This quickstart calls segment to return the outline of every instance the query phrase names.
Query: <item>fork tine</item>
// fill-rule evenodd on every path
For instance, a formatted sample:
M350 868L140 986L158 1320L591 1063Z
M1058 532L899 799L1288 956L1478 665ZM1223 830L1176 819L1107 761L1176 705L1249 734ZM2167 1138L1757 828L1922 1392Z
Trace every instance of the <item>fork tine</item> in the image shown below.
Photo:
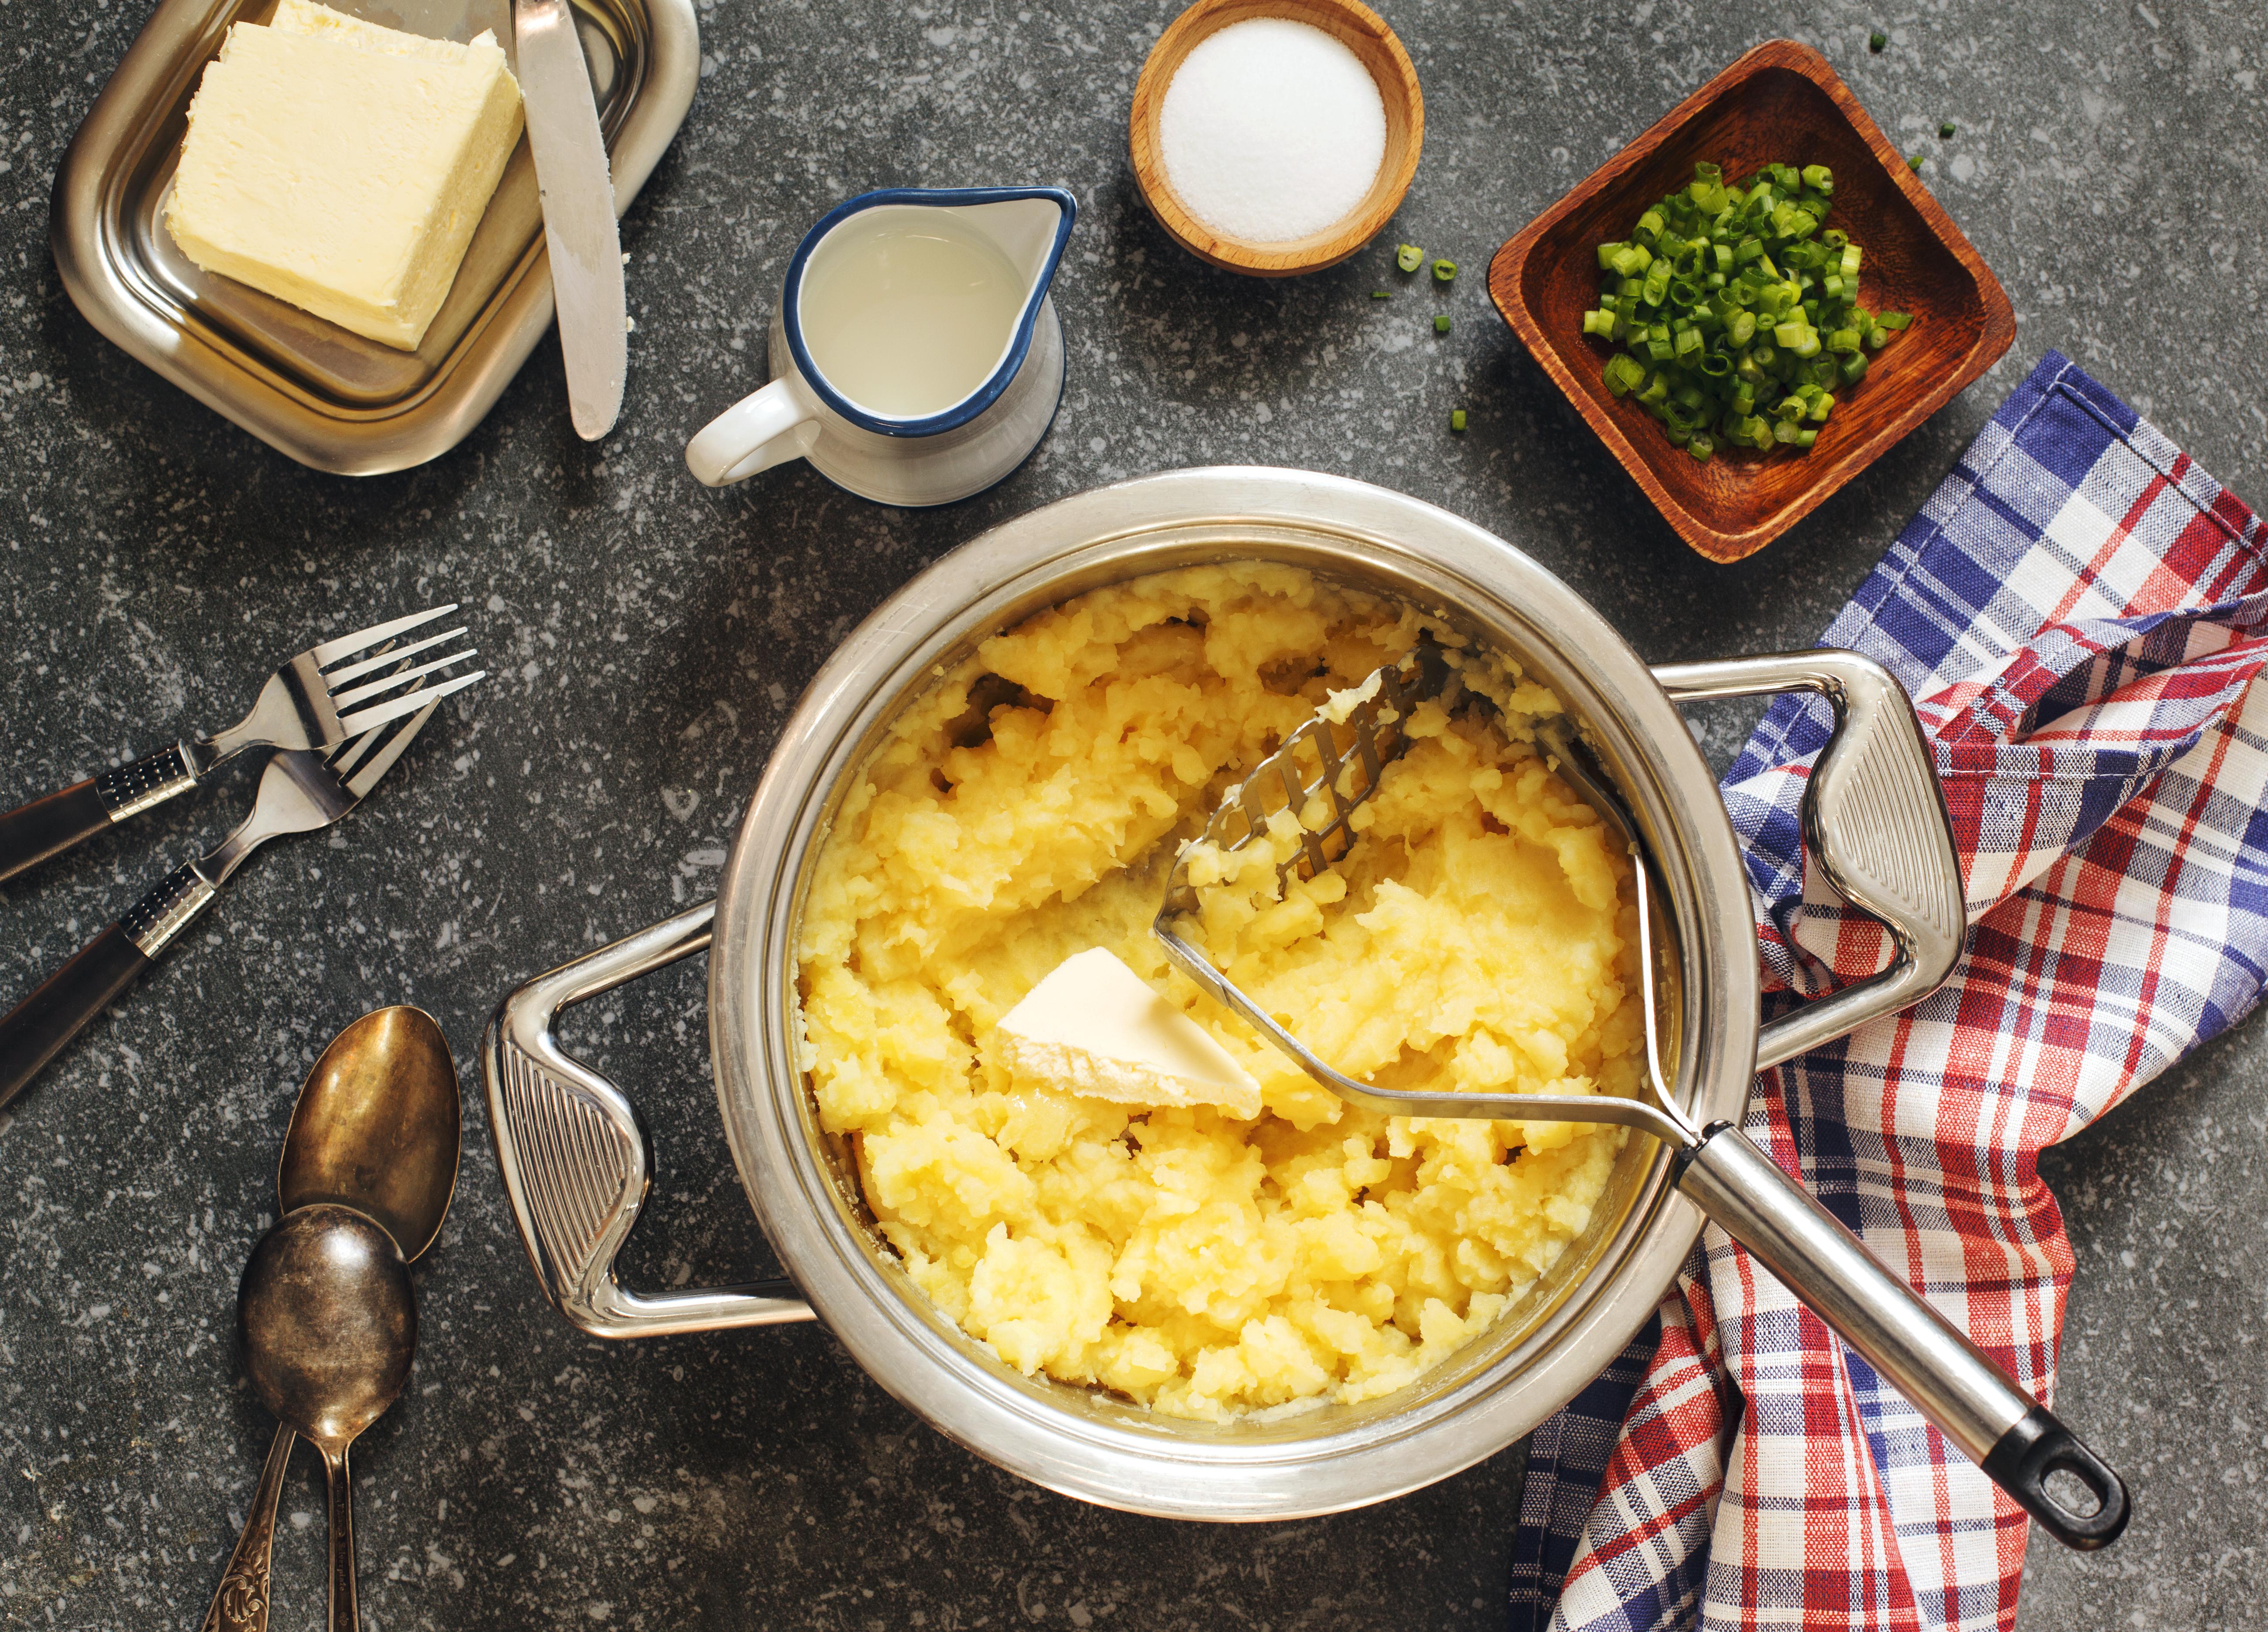
M357 705L371 701L383 694L422 676L475 655L477 648L468 647L418 666L387 675L357 687L343 691L333 690L332 697L333 705L343 713Z
M342 719L342 729L350 734L366 733L376 727L409 713L428 700L438 700L487 677L485 669L430 688L421 687L401 696L373 703Z
M328 671L322 676L328 690L335 694L340 687L364 676L466 632L464 625L407 645L393 646L373 657Z
M343 783L346 777L379 743L385 733L382 721L380 727L347 738L331 752L326 762L327 768Z
M375 625L320 644L311 649L310 654L319 668L352 654L456 610L459 603L452 602Z
M387 742L346 779L346 786L357 801L365 797L405 750L438 708L438 694L404 724L389 735ZM371 733L373 739L379 734Z

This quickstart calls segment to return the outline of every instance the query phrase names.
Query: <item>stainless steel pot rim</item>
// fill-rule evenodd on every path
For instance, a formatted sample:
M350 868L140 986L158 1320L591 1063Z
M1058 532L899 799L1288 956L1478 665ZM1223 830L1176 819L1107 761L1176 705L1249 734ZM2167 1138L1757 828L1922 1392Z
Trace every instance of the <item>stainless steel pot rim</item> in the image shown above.
M1746 880L1713 779L1675 709L1634 651L1572 588L1506 542L1435 506L1345 478L1283 469L1227 468L1174 472L1093 490L998 526L939 561L875 611L818 674L794 715L746 813L721 885L711 971L711 1047L721 1111L740 1174L775 1247L818 1313L871 1375L939 1429L1035 1483L1106 1505L1174 1518L1278 1519L1355 1507L1424 1486L1482 1459L1529 1431L1597 1375L1653 1312L1698 1236L1699 1212L1668 1188L1663 1157L1586 1276L1514 1342L1487 1336L1388 1400L1212 1429L1159 1418L1064 1385L1022 1380L942 1318L867 1242L824 1158L792 1035L795 929L803 886L836 790L898 705L976 640L1092 585L1209 558L1285 558L1369 581L1462 620L1518 653L1582 721L1638 816L1676 912L1687 1002L1679 1044L1681 1097L1703 1122L1740 1115L1754 1067L1757 976Z

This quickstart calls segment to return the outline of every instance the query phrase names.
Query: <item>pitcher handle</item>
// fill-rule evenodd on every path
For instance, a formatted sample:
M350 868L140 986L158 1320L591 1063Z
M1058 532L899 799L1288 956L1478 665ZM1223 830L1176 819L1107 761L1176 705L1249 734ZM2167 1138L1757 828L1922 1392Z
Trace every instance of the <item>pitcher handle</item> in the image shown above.
M690 472L704 485L715 487L734 484L770 467L806 455L816 441L821 430L819 405L792 373L776 380L734 404L703 427L687 446L686 459Z
M615 1278L615 1261L644 1204L652 1180L648 1135L636 1109L620 1089L559 1047L551 1027L559 1011L710 948L715 905L711 901L585 955L523 985L503 1000L483 1036L480 1055L490 1126L503 1179L520 1235L544 1293L574 1326L595 1337L615 1339L762 1326L813 1319L814 1313L787 1281L648 1295L624 1289Z
M1963 880L1950 821L1918 717L1901 683L1881 664L1855 652L1821 649L1659 667L1652 673L1675 702L1808 690L1826 698L1836 712L1835 729L1808 780L1800 807L1805 846L1834 890L1886 924L1898 951L1892 967L1763 1026L1759 1037L1756 1068L1763 1070L1845 1035L1870 1021L1918 1001L1950 978L1961 956L1967 928Z

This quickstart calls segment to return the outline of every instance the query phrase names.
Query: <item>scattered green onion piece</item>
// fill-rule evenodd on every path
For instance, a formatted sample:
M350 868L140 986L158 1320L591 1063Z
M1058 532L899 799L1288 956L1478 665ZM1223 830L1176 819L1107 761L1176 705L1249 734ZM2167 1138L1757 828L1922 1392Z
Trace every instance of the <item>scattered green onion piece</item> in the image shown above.
M1697 462L1706 462L1713 454L1715 446L1714 440L1707 432L1696 432L1688 441L1686 451Z
M1875 321L1881 328L1893 331L1904 330L1911 321L1910 314L1901 312L1889 312L1879 314Z
M1399 247L1396 255L1396 263L1400 270L1406 273L1417 271L1425 260L1424 251L1418 247L1404 243Z
M1922 167L1924 157L1922 153L1918 151L1908 156L1907 166L1911 172L1918 174Z
M1868 41L1868 48L1871 53L1879 54L1882 52L1889 42L1887 35L1879 30L1870 33Z
M1373 290L1371 293L1371 298L1374 300L1384 300L1392 299L1390 291Z
M1956 127L1951 121L1940 123L1938 134L1941 139L1951 140L1957 133Z
M1450 427L1453 432L1463 432L1467 428L1468 418L1466 410L1458 409L1452 411L1450 417Z
M1446 284L1452 282L1457 275L1456 262L1444 259L1436 259L1432 263L1432 276L1437 282Z
M1808 451L1815 446L1818 432L1815 430L1808 428L1798 432L1794 439L1794 446L1800 451Z
M1451 330L1452 320L1447 314L1435 315L1433 321L1434 329L1438 333L1447 333ZM1602 317L1607 314L1600 314Z

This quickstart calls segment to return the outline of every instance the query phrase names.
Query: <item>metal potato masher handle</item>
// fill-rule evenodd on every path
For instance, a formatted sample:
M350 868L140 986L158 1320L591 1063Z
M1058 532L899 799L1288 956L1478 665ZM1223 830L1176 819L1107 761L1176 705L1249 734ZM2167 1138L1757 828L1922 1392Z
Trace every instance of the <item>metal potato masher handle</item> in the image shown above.
M1651 1098L1387 1090L1352 1080L1324 1062L1181 936L1174 920L1195 903L1177 867L1153 928L1173 964L1344 1101L1388 1115L1494 1119L1560 1119L1633 1126L1668 1146L1676 1187L1764 1265L2058 1540L2081 1550L2106 1546L2124 1529L2130 1503L2117 1475L1729 1121L1698 1126L1680 1104L1661 1069L1654 1011L1651 867L1626 809L1576 743L1560 743L1559 767L1633 853ZM1838 893L1886 924L1898 949L1891 968L1760 1028L1757 1066L1776 1065L1926 997L1954 971L1966 928L1961 868L1933 764L1909 698L1887 669L1855 653L1824 650L1675 666L1653 671L1673 699L1693 700L1808 689L1834 706L1837 727L1805 787L1801 821L1808 852ZM1286 865L1313 872L1342 854L1350 816L1404 744L1394 727L1418 698L1440 692L1447 675L1423 647L1402 666L1380 672L1369 699L1347 715L1353 741L1344 747L1320 718L1224 800L1205 837L1231 850L1262 835L1268 809L1288 809L1303 825L1301 851ZM2092 1511L2066 1503L2045 1483L2058 1471L2073 1474L2095 1496Z

